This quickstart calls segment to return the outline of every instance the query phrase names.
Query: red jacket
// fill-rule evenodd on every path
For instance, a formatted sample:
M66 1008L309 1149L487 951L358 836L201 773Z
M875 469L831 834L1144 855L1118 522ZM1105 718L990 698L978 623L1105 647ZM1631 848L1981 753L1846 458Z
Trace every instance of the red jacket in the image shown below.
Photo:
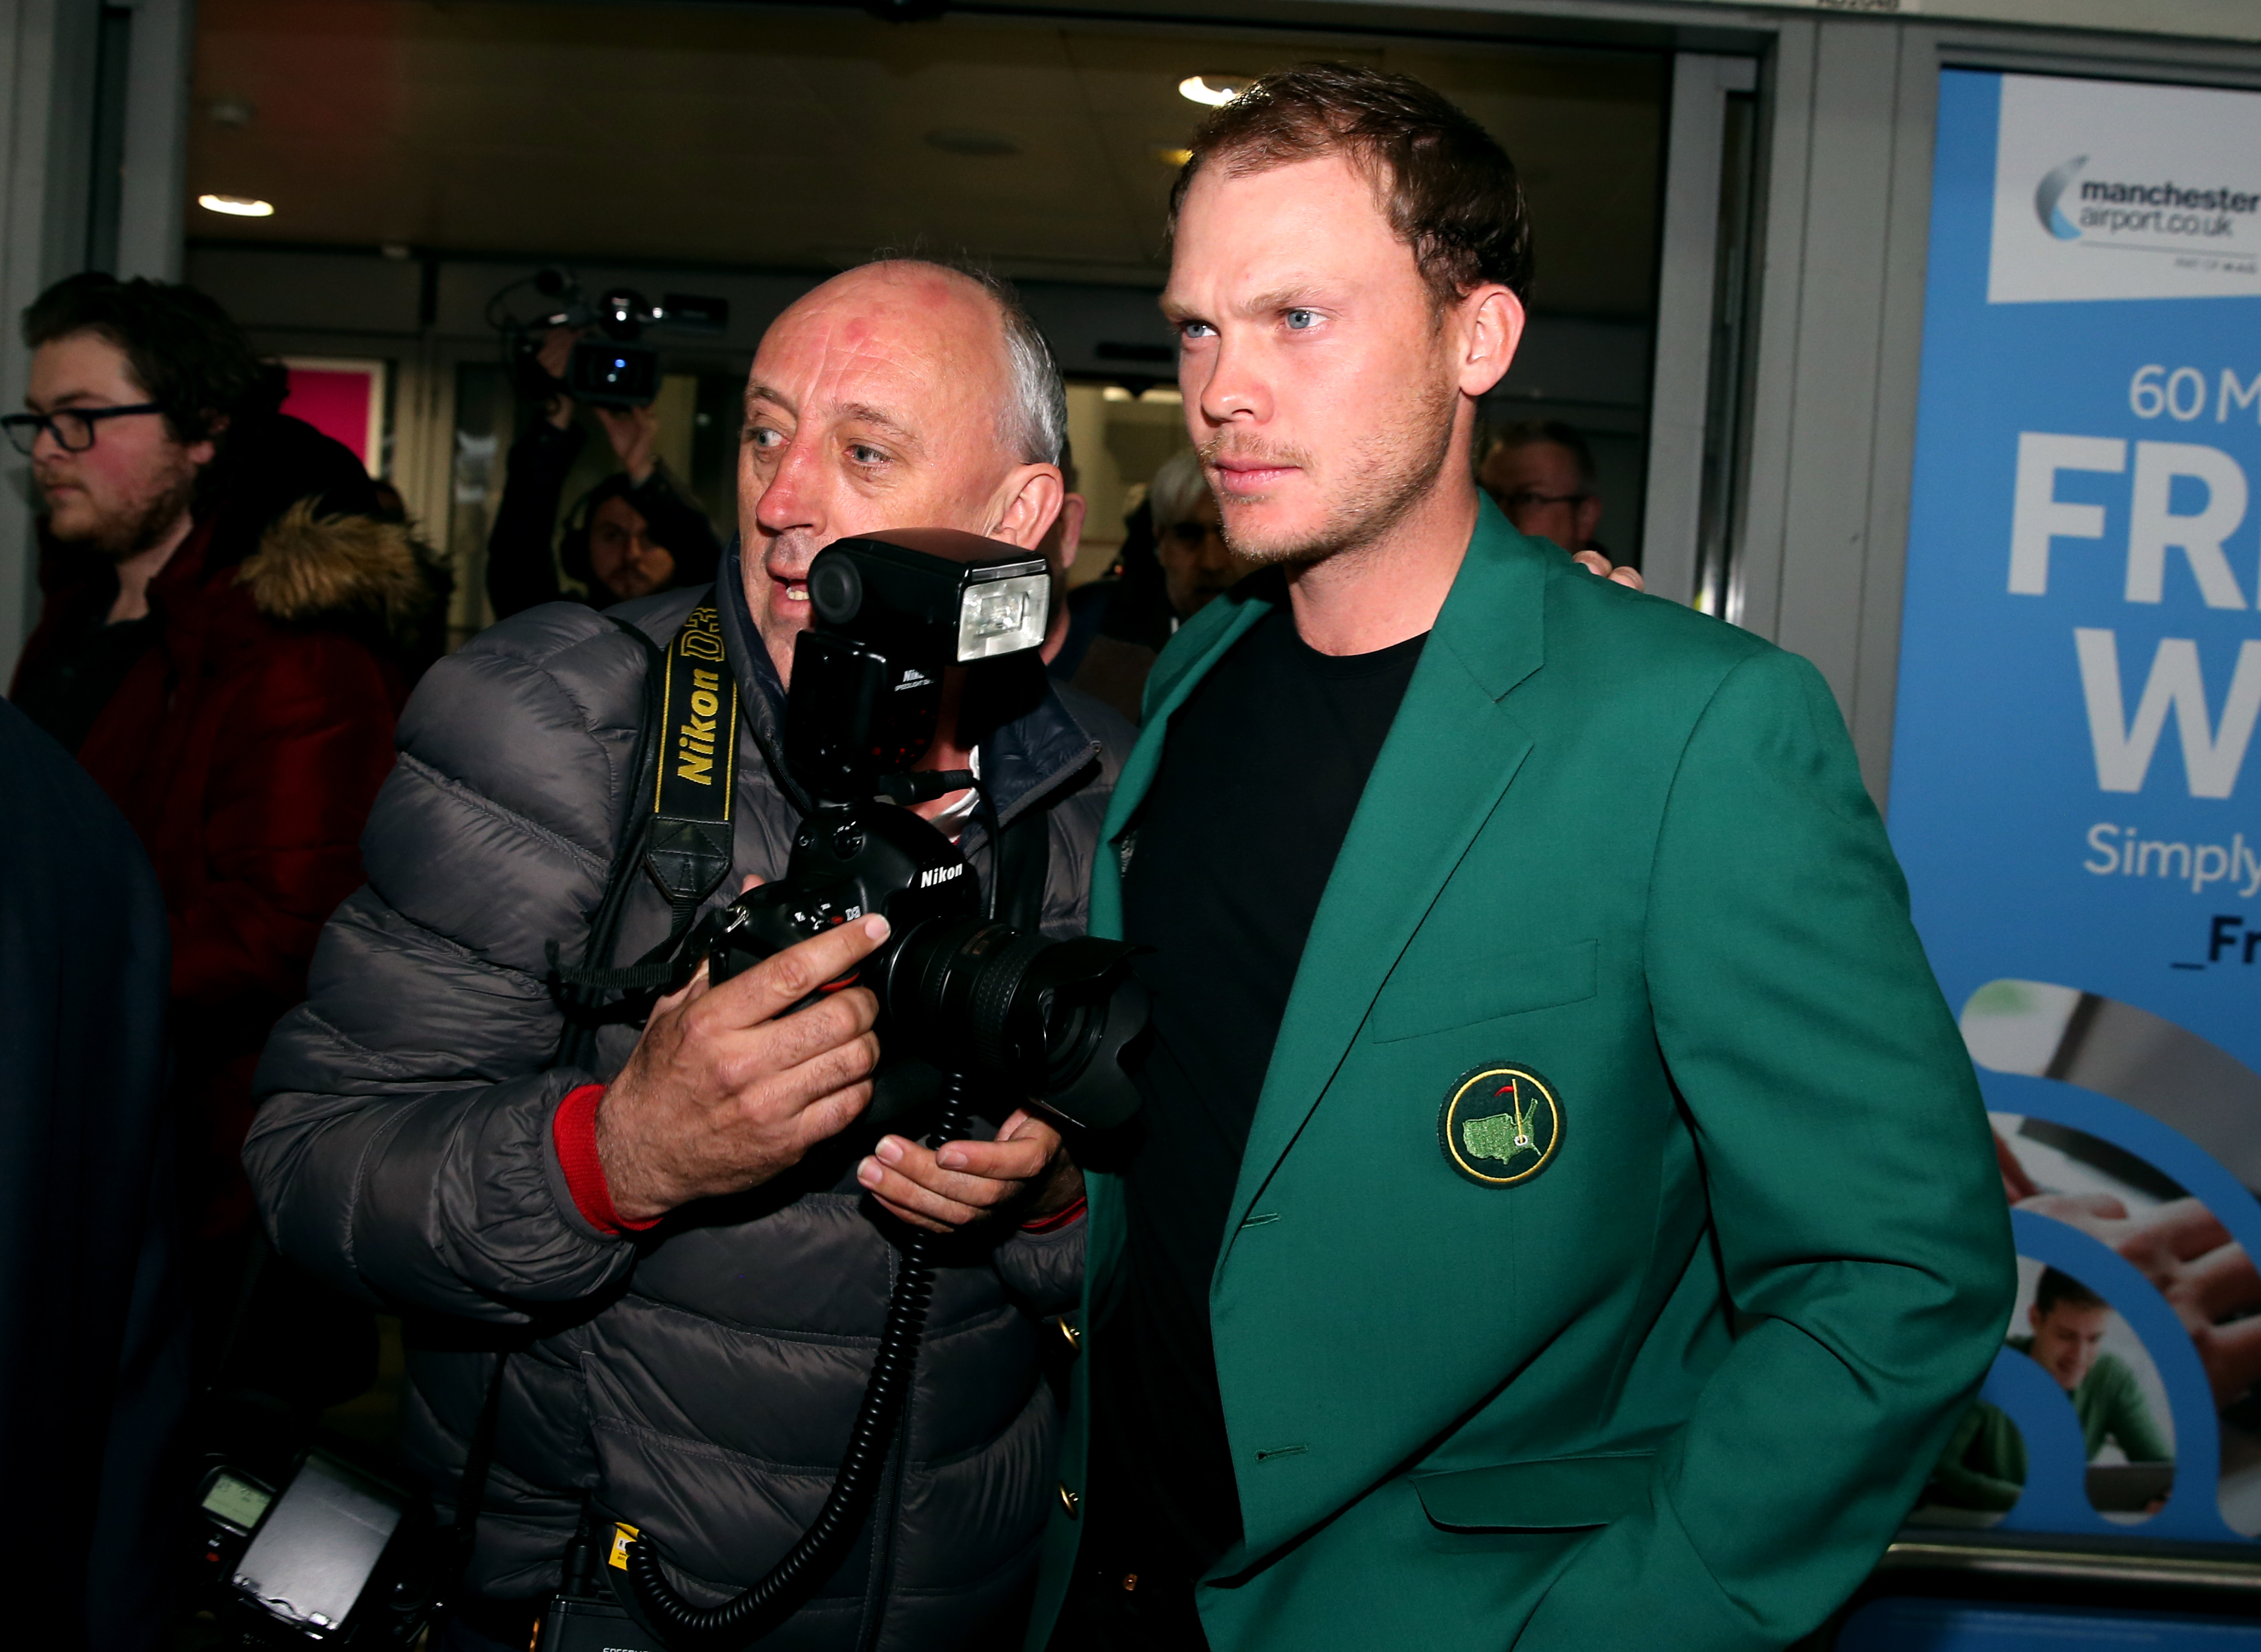
M156 866L169 921L176 1077L194 1229L207 1238L240 1228L252 1212L238 1157L251 1114L250 1077L267 1035L282 1013L305 996L307 967L321 925L363 878L357 840L393 756L393 729L406 680L384 642L385 622L416 608L424 587L402 530L360 518L313 520L311 499L263 528L251 547L228 545L228 510L207 510L149 588L162 636L133 665L81 745L78 759L132 823ZM108 564L69 547L51 546L42 561L43 614L18 667L18 686L61 637L107 609L117 587Z

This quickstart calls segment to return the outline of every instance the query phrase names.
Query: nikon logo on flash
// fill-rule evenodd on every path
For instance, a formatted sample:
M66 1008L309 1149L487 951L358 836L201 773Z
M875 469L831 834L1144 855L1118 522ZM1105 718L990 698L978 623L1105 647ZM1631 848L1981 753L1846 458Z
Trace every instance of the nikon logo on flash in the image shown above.
M678 727L678 778L704 786L712 786L717 717L720 710L718 672L694 668L693 674L693 692L689 699L690 719Z

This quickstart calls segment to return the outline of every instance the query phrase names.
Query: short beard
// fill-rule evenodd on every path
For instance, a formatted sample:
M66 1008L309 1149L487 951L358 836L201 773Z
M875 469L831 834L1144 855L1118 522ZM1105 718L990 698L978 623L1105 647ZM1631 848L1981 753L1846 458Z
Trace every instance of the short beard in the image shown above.
M1372 442L1344 455L1340 463L1354 479L1332 503L1323 522L1297 538L1260 541L1235 532L1220 492L1222 533L1231 551L1254 565L1310 564L1382 542L1430 494L1450 457L1459 391L1447 384L1409 397ZM1276 459L1308 470L1308 455L1301 449L1236 447L1221 435L1198 449L1206 469L1225 456Z
M116 563L123 563L160 545L178 528L182 517L192 509L197 488L199 468L185 460L152 494L98 521L75 542Z

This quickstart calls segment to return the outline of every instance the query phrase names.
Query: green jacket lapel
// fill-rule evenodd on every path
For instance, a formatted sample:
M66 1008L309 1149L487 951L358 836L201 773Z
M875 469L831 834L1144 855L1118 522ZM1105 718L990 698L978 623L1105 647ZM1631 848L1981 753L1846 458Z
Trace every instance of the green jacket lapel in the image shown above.
M1485 501L1468 550L1373 771L1313 923L1245 1151L1218 1267L1224 1268L1241 1221L1317 1104L1399 955L1532 746L1530 736L1500 702L1543 662L1543 589L1557 552L1522 537Z

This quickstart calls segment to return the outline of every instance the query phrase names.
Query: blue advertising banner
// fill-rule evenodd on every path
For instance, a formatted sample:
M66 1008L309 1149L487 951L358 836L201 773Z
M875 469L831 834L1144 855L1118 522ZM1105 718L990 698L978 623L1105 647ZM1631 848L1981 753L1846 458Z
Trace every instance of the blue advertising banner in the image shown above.
M2020 1249L2022 1291L2002 1355L1932 1480L1919 1522L2221 1541L2261 1536L2261 532L2252 484L2261 478L2261 94L1952 70L1941 84L1919 428L1891 795L1891 831L1911 881L1918 923L1982 1074Z

